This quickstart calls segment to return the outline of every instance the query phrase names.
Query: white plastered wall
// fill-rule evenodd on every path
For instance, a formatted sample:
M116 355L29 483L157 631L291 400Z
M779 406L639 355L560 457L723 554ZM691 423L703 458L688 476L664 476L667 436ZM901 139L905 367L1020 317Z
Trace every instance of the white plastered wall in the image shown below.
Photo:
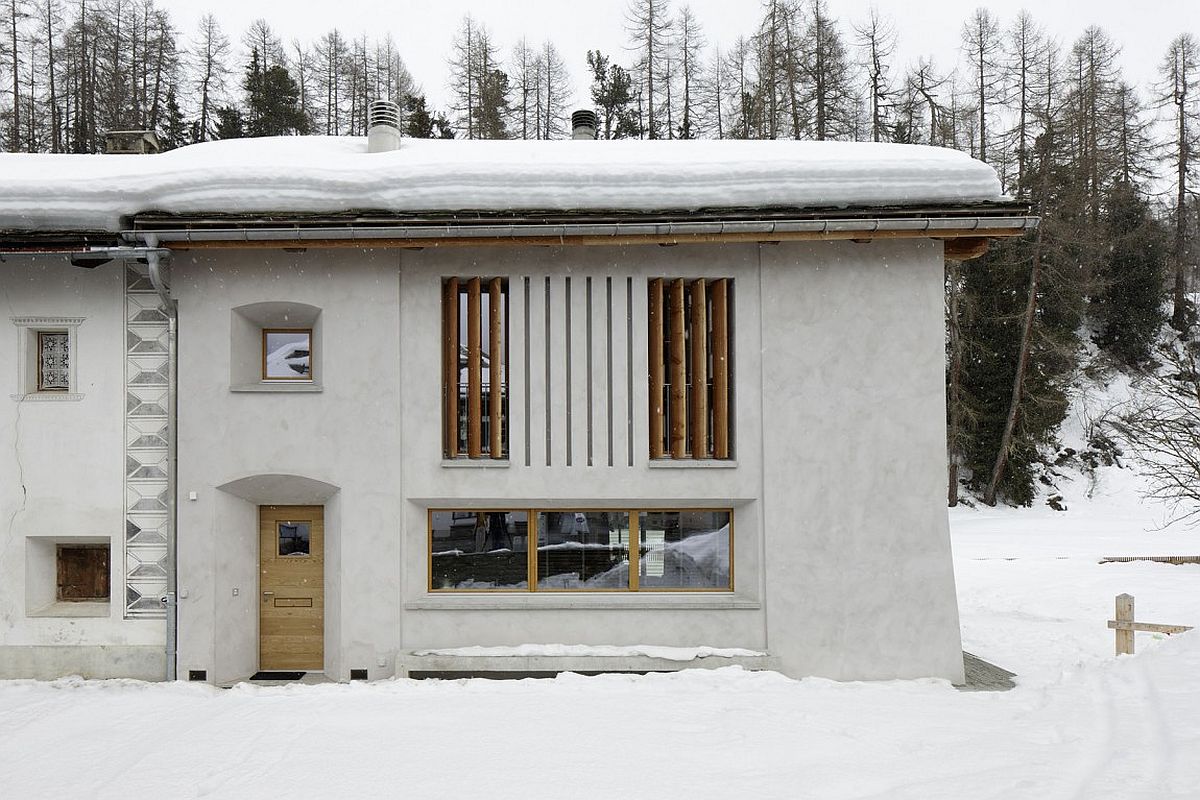
M372 668L372 678L384 673L398 648L399 480L399 254L381 251L221 251L176 258L172 289L179 303L179 553L180 675L204 669L209 680L223 682L246 677L258 669L258 504L316 504L325 506L325 672L344 681L352 668ZM231 338L239 321L232 309L256 303L289 303L319 309L322 329L316 386L290 385L275 391L252 390L231 381Z
M961 679L957 614L944 501L944 433L941 325L941 246L934 241L610 248L431 248L421 251L200 251L176 260L174 291L180 302L180 591L180 672L205 668L216 681L242 677L255 669L257 613L255 503L217 487L258 475L289 474L339 487L327 502L326 671L338 680L365 666L373 678L413 668L411 653L426 648L534 643L705 645L766 650L786 672L846 679L935 675ZM427 591L427 509L437 507L728 506L735 507L735 592L714 594L432 594ZM735 468L651 467L646 452L646 279L671 276L735 278ZM443 466L440 436L440 289L442 277L505 276L509 279L511 452L508 467ZM231 308L272 300L322 309L321 392L230 392ZM565 383L566 321L560 309L571 277L573 358L581 352L584 286L592 277L594 319L607 315L608 278L614 286L613 320L629 324L614 324L614 464L608 465L607 422L593 439L593 465L586 464L587 421L577 380ZM573 396L571 465L567 465L565 408L552 399L546 414L545 279L550 278L550 396ZM530 367L525 385L525 277L530 279ZM607 419L607 393L602 393L593 421ZM632 426L624 422L632 398Z
M21 677L51 678L74 673L92 677L134 677L160 680L165 674L165 626L162 620L124 620L124 421L125 325L123 264L115 262L89 270L71 266L64 257L47 257L9 258L0 264L0 678ZM18 372L22 330L10 322L12 317L83 318L75 331L72 354L75 385L67 398L20 398L26 381ZM111 597L109 604L54 604L54 547L59 543L110 543Z
M771 646L792 673L861 679L937 676L961 682L963 667L945 498L945 451L942 245L932 241L883 241L872 243L829 243L807 256L799 245L762 248L763 386L765 523L768 533L768 627Z

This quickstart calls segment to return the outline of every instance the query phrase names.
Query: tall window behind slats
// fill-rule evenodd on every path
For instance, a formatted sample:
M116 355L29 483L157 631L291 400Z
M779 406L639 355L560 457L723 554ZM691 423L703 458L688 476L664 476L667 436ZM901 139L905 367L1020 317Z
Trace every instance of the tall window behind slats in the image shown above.
M501 278L453 277L442 281L442 356L443 454L446 459L469 458L505 459L508 455L508 390L507 282Z
M732 279L681 279L656 278L649 281L648 290L649 446L651 459L728 459L732 458L730 404Z

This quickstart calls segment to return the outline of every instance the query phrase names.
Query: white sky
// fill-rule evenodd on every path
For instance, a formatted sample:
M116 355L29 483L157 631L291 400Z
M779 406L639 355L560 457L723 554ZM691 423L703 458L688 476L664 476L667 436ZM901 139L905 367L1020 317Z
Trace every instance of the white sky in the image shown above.
M585 56L588 49L600 49L620 63L626 63L624 17L627 0L371 0L344 0L331 4L290 0L166 0L175 23L189 39L201 14L211 11L235 43L252 20L264 17L287 42L296 37L308 43L335 26L350 39L364 33L375 38L390 30L411 72L435 107L444 108L448 94L445 59L463 16L468 12L489 27L504 57L523 34L533 44L552 39L572 71L576 95L573 105L586 103L589 84ZM930 54L942 68L956 62L962 23L975 7L986 6L1007 26L1022 8L1029 8L1050 33L1068 46L1088 24L1100 24L1123 49L1122 61L1128 77L1139 87L1143 96L1170 41L1185 30L1200 37L1200 0L1044 0L1040 3L1005 0L956 1L945 0L830 0L830 8L849 36L851 22L864 20L872 4L894 21L899 35L898 67ZM750 35L761 14L759 0L691 0L689 4L701 23L709 42L726 47L740 35Z

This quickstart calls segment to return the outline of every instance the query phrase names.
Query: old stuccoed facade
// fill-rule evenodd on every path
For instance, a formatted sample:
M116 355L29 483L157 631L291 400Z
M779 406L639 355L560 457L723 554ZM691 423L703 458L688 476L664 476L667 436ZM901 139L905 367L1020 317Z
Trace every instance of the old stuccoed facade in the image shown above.
M68 263L90 244L0 231L0 291L14 325L0 345L10 400L0 412L0 677L119 676L160 679L169 673L223 684L260 670L260 611L273 595L260 581L260 508L276 506L320 506L325 527L320 663L307 666L337 680L431 673L679 668L680 663L649 655L464 655L447 649L547 644L737 648L744 654L684 663L711 667L730 663L840 679L963 678L963 668L946 511L942 301L945 247L961 257L984 240L953 244L977 224L969 210L947 244L933 236L767 235L689 238L639 233L614 244L554 235L541 244L402 239L355 245L278 240L239 245L233 236L210 247L183 234L122 233L88 269ZM716 591L431 591L431 509L732 509L732 588ZM736 447L730 460L651 459L649 447L648 283L663 278L732 279L730 421ZM496 276L506 281L507 459L446 459L443 449L443 290L447 276ZM109 602L65 603L55 598L55 551L63 543L106 543L111 552ZM29 390L29 330L71 330L73 383L61 396ZM311 381L261 381L262 331L277 327L311 328ZM154 260L166 268L156 284L149 271Z

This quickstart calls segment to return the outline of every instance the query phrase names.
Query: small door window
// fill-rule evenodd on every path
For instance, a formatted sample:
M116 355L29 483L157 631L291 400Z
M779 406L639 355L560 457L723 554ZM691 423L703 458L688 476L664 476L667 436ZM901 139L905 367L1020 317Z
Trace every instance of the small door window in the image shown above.
M292 522L278 522L278 556L310 556L310 522Z

